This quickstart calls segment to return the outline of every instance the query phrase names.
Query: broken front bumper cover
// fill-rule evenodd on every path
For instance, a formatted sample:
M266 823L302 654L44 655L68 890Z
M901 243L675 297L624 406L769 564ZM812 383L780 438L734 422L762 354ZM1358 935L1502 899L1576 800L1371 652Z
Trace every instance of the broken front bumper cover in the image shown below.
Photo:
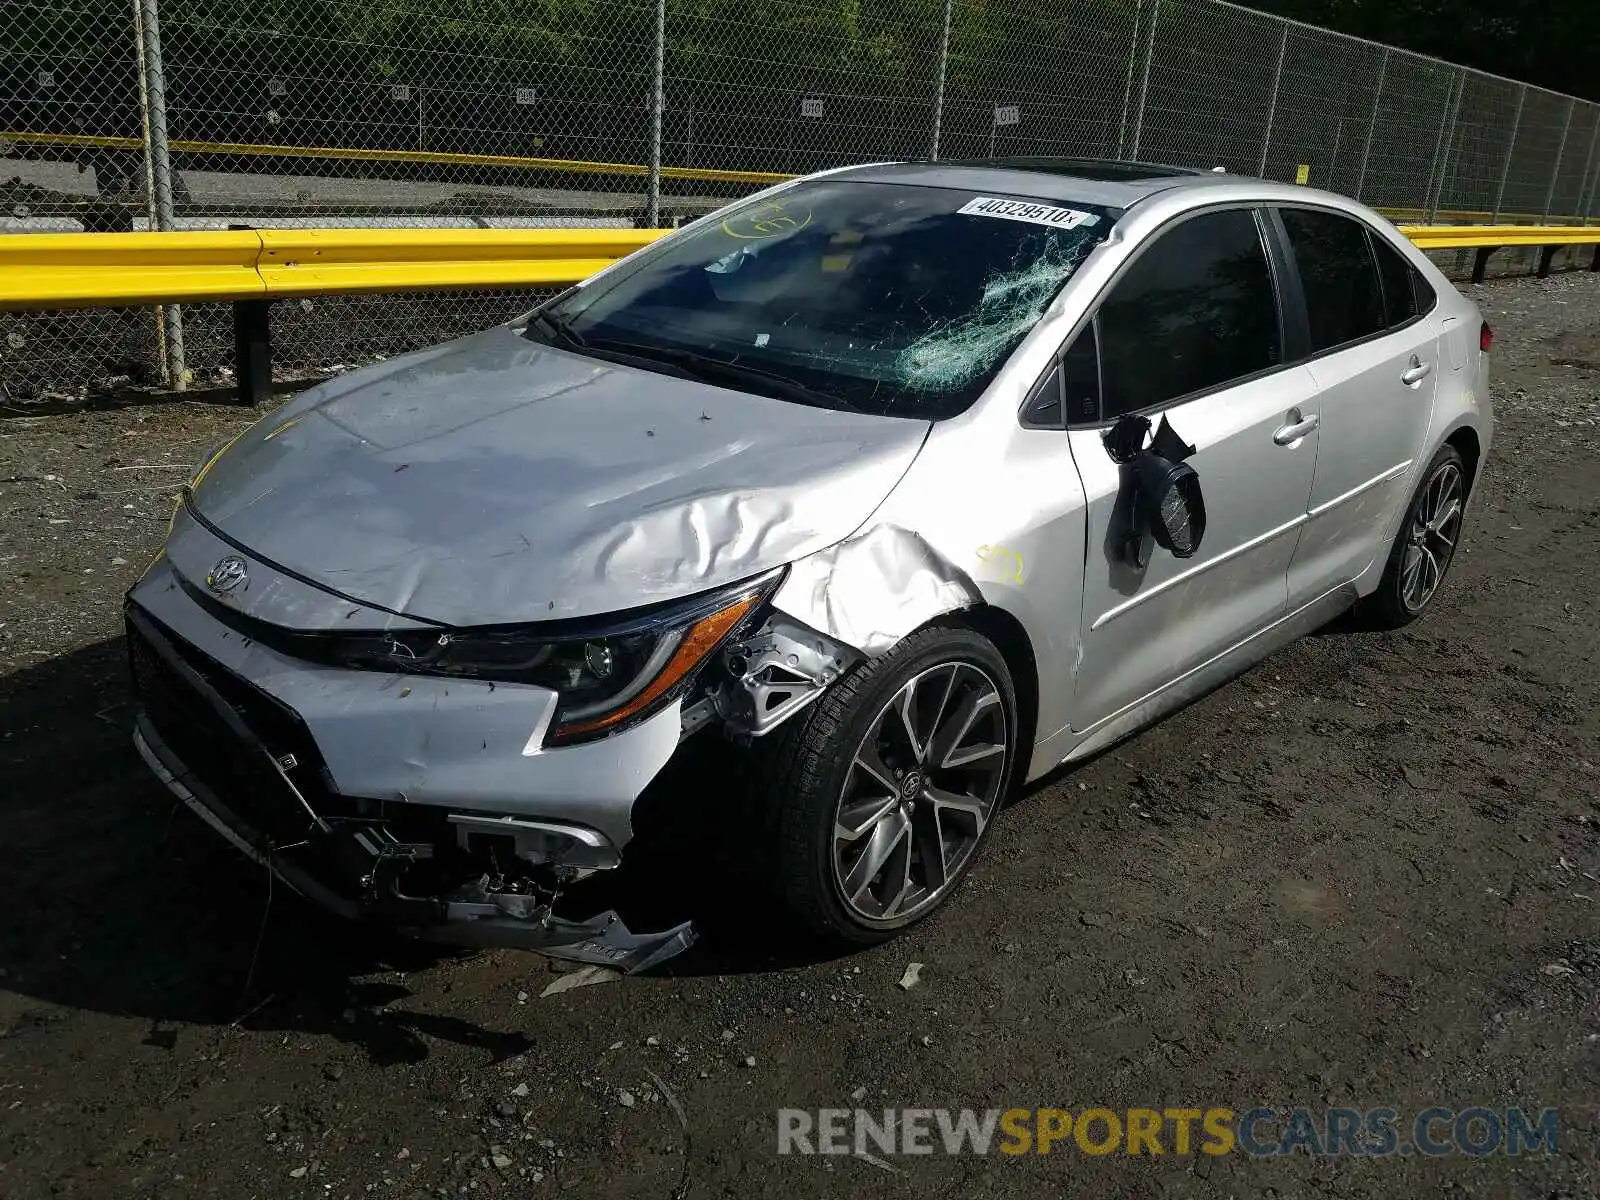
M275 757L228 701L170 645L154 622L129 608L130 644L135 647L135 677L144 705L137 718L133 741L146 763L174 795L240 851L269 869L290 888L339 917L379 923L408 935L447 944L527 949L565 960L635 972L654 966L687 949L697 938L691 922L658 933L634 934L613 910L579 921L554 913L554 898L525 878L510 881L485 875L418 896L405 890L404 878L413 868L426 867L436 851L433 843L399 840L383 819L317 813L290 777L293 756ZM164 686L181 687L193 713L201 717L245 769L292 812L302 833L287 841L277 838L219 795L162 736L150 709L164 710L157 690ZM481 827L485 822L469 818L468 825Z
M273 848L180 765L168 766L167 749L146 719L141 715L133 739L144 760L170 791L238 850L263 865L294 891L338 916L353 920L377 920L409 935L448 944L527 949L569 961L608 966L629 973L646 970L686 950L697 938L691 922L661 933L633 934L613 910L580 922L559 917L534 896L466 888L447 898L412 897L398 891L398 868L427 848L397 842L380 834L377 826L330 824L326 832L295 847ZM324 884L312 863L330 858L365 863L365 897L354 901Z

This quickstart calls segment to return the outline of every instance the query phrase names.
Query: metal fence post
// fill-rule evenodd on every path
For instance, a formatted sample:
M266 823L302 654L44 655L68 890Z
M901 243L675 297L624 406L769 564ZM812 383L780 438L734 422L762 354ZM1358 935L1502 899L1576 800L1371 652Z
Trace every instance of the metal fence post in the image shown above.
M1591 168L1593 167L1597 142L1600 142L1600 111L1597 111L1583 170L1580 180L1576 211L1573 216L1583 224L1587 224L1590 195L1589 184Z
M1562 132L1541 218L1541 224L1548 223L1571 125L1573 113L1576 103L1576 98L1569 98L1569 103L1564 122Z
M652 228L660 226L660 199L664 97L665 33L666 0L656 0L653 84L651 96L651 114L650 155L648 180L647 225Z
M1128 158L1138 161L1141 146L1143 125L1160 8L1160 0L1152 0L1150 21L1146 34L1146 51L1139 93L1138 106L1134 124L1132 143Z
M1391 53L1390 49L1385 47L1381 62L1377 85L1372 102L1372 109L1360 163L1354 196L1359 200L1364 198L1363 189L1380 108L1380 104Z
M1258 178L1265 176L1286 54L1290 26L1285 22L1282 29L1271 98L1268 109L1264 136L1257 173Z
M943 19L942 32L937 62L936 90L930 152L930 160L937 161L939 156L947 71L948 55L951 30L953 0L945 0L943 8Z
M1120 161L1125 154L1133 82L1140 43L1140 34L1145 0L1136 0L1133 10L1133 21L1130 36L1128 61L1125 76L1121 115L1119 126L1116 156Z
M1441 136L1436 146L1434 166L1430 168L1430 192L1424 199L1427 206L1426 222L1432 224L1436 222L1440 203L1448 177L1449 153L1454 141L1457 120L1466 82L1466 74L1464 70L1457 75L1451 94L1447 96L1445 120L1441 124ZM1447 123L1450 133L1443 132Z
M1520 88L1511 131L1502 167L1502 172L1497 188L1491 223L1498 223L1503 206L1505 190L1518 136L1528 88L1524 83Z
M1582 225L1588 226L1597 195L1600 195L1600 163L1596 163L1592 180L1585 178L1585 196L1581 196L1579 213ZM1598 139L1600 139L1600 106L1596 106L1595 118L1596 127L1591 139L1590 157L1594 159Z
M149 113L144 65L145 57L140 0L133 0L134 31L139 95L139 105L146 218L148 229L153 230L157 228L154 175L149 150ZM165 326L165 306L158 305L153 309L157 367L165 377L167 369Z
M175 228L172 175L169 150L165 97L165 80L161 48L158 0L139 0L139 36L143 55L142 92L148 176L152 187L157 230L169 231ZM168 385L177 391L186 390L187 381L181 308L177 305L162 306L164 341L164 366Z

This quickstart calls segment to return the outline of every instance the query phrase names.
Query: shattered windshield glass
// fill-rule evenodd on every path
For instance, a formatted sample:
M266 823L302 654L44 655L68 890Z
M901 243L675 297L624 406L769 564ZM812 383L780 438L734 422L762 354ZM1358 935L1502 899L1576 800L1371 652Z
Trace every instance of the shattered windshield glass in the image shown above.
M839 180L808 183L767 199L733 207L719 220L642 257L638 266L572 292L529 323L529 335L584 353L798 402L923 418L949 417L969 406L1112 223L1107 209L1085 204L1064 205L952 189Z

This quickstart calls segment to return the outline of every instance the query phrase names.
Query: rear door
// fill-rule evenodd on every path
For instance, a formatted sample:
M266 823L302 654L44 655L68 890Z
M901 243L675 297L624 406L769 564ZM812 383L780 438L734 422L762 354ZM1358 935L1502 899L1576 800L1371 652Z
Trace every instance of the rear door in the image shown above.
M1439 332L1428 313L1435 305L1431 290L1397 248L1354 217L1332 210L1286 207L1276 210L1309 327L1309 370L1316 384L1320 440L1306 523L1289 572L1289 604L1295 606L1359 576L1388 546L1394 530L1392 516L1408 497L1428 426L1438 376L1451 365L1442 359Z
M1091 324L1081 331L1066 357L1068 439L1087 495L1088 519L1081 643L1070 725L1082 732L1115 715L1278 618L1286 609L1287 573L1313 478L1318 442L1311 405L1315 390L1304 366L1288 366L1275 272L1260 214L1246 207L1190 215L1156 234L1110 286ZM1201 479L1208 520L1201 547L1187 560L1155 548L1142 568L1122 553L1128 498L1126 472L1108 454L1103 438L1112 422L1128 412L1166 420L1197 452L1187 460Z

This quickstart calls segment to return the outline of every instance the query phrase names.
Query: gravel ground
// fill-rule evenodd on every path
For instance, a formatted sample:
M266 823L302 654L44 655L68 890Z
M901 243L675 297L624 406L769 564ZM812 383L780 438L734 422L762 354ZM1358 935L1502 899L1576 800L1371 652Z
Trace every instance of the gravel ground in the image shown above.
M1596 1098L1600 1090L1600 804L1596 594L1600 591L1600 275L1574 274L1475 288L1494 327L1498 442L1450 582L1431 616L1399 635L1324 630L1093 763L1039 785L1004 815L984 859L949 912L888 947L834 958L737 915L745 899L696 867L682 895L713 920L708 938L660 974L540 997L556 975L542 958L507 952L448 956L334 927L269 884L151 783L130 747L118 600L158 547L183 469L249 418L236 410L179 404L94 411L0 410L0 1103L0 1194L21 1197L714 1196L945 1195L1592 1197L1600 1192ZM854 1106L1146 1105L1559 1106L1561 1147L1555 1156L1422 1159L1187 1157L783 1158L774 1153L776 1108ZM895 986L910 960L925 964L917 987Z

